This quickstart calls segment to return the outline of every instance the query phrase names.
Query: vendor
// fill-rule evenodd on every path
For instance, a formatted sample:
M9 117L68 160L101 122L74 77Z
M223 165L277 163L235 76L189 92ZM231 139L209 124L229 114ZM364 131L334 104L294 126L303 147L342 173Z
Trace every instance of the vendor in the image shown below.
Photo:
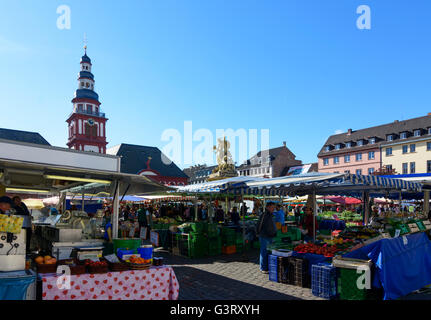
M307 232L307 237L305 238L311 239L314 237L313 228L313 220L314 222L316 232L318 230L318 226L317 217L314 217L313 213L313 209L309 206L305 206L307 207L304 207L305 218L304 216L303 226Z
M277 230L273 218L273 213L275 209L275 205L273 202L269 202L266 204L266 208L265 212L260 215L257 227L257 233L259 237L260 245L260 268L261 272L267 274L268 272L268 255L267 246L272 243L273 239L277 234Z
M10 198L6 196L2 196L1 198L0 196L0 214L7 214L11 208L11 207L13 203L11 199L12 198Z
M111 243L112 241L112 225L110 217L105 217L106 225L105 223L104 231L105 229L104 236L104 240L107 242Z
M281 206L278 203L274 212L274 222L277 223L277 222L284 226L285 222L285 213Z

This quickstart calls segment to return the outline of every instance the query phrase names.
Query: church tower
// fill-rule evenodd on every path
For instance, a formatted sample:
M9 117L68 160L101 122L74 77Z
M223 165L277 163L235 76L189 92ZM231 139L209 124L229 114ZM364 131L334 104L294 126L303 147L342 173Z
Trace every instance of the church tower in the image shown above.
M69 132L69 138L67 144L69 148L77 150L97 152L100 153L106 153L106 123L107 119L100 109L100 103L98 94L94 90L94 76L91 71L92 67L91 59L87 55L87 47L84 46L85 53L80 62L81 69L78 76L78 88L72 101L73 107L73 111L67 120Z

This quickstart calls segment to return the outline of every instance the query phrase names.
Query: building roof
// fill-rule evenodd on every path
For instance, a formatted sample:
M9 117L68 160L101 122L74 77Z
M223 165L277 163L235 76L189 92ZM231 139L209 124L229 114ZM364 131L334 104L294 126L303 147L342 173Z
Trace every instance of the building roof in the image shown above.
M91 59L87 56L86 52L83 57L82 55L81 62L82 63L90 63L91 65Z
M91 72L85 71L80 71L79 74L79 78L89 78L93 80L94 80L94 76Z
M36 132L32 132L16 130L10 129L0 128L0 139L11 140L16 141L36 144L50 146L50 145L40 134Z
M92 99L98 101L99 101L99 97L97 93L95 91L87 89L77 89L75 92L75 98L85 98Z
M326 154L332 154L335 152L345 152L345 148L338 150L332 150L328 152L325 151L325 146L330 145L343 144L350 141L357 141L361 139L367 140L372 137L376 137L376 144L371 145L367 144L363 146L349 148L349 150L353 151L365 149L374 146L378 147L381 143L386 141L387 135L394 134L396 138L391 142L404 141L409 141L404 139L400 140L398 135L403 132L412 132L416 129L425 129L431 127L431 114L426 116L400 121L396 121L382 125L358 130L344 133L333 135L329 137L317 156L323 156Z
M237 169L251 168L255 167L259 167L262 165L259 163L253 163L256 158L258 158L262 157L262 153L266 155L267 153L271 160L271 161L276 159L280 154L282 151L287 150L293 157L295 160L296 156L287 147L286 145L282 145L284 146L273 148L268 150L262 151L260 151L255 155L249 159L244 163L237 167Z
M175 163L170 161L157 147L153 147L127 144L120 144L120 145L107 149L107 154L113 154L121 157L121 172L125 173L136 174L147 169L147 162L151 156L150 169L158 172L162 176L166 177L189 178Z

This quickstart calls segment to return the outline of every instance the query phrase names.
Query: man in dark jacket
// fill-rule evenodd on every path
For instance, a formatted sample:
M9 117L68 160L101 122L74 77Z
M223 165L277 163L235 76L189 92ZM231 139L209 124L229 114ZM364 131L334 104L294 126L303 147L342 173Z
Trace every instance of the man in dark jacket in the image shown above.
M269 201L266 206L266 210L259 218L257 230L257 234L259 235L260 247L260 269L262 273L268 273L268 258L267 245L272 243L273 239L276 235L277 231L273 217L273 213L275 209L275 203Z

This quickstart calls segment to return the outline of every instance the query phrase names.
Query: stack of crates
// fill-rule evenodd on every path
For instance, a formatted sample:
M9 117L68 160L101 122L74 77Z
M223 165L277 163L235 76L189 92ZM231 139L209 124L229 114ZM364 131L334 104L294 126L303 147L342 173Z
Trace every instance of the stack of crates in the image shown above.
M224 251L228 252L237 251L235 250L237 249L233 250L234 246L236 249L236 233L234 229L230 228L222 228L222 243L223 247L228 248Z
M289 275L289 279L291 279L293 285L302 287L303 288L310 288L311 286L311 281L310 276L308 272L308 260L301 258L293 257L289 257L288 270Z
M279 256L278 259L278 281L279 283L288 284L292 284L292 279L289 278L289 271L288 273L289 267L289 257L283 257Z
M213 223L207 225L207 233L209 238L218 237L219 235L219 230L218 225L219 224Z
M213 238L208 238L208 254L209 256L213 256L220 255L222 251L222 242L220 237L211 237Z
M278 282L278 256L272 255L268 255L268 266L269 276L269 280L274 282Z
M189 236L189 255L187 255L191 258L199 258L207 256L209 244L208 243L208 239L205 235L198 233L190 233Z
M301 240L301 236L302 236L300 229L293 227L291 228L289 228L288 231L287 235L291 240L292 241L297 241Z
M327 264L321 263L312 266L312 276L311 280L312 286L312 294L318 297L326 299L335 299L337 296L337 268Z

